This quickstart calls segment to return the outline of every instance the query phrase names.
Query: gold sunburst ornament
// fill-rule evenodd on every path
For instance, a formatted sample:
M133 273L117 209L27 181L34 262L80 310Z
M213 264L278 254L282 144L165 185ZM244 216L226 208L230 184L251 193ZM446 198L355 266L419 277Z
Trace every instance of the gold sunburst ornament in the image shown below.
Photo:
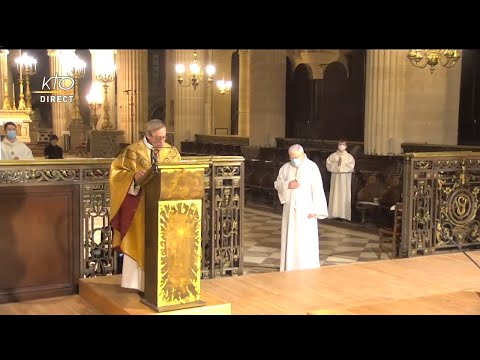
M163 201L159 205L159 231L158 276L158 301L159 307L185 304L200 300L201 256L201 218L202 200Z

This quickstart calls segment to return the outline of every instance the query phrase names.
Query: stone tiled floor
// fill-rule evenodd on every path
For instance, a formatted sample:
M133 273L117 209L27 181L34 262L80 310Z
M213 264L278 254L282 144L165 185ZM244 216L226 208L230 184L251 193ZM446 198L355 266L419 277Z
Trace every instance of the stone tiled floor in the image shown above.
M279 271L280 259L281 225L281 216L249 208L245 208L243 226L244 234L244 258L245 274L275 271ZM379 258L379 250L378 235L319 223L320 249L320 261L322 266L363 261L371 261L388 259L392 257L390 244L385 243L384 251Z

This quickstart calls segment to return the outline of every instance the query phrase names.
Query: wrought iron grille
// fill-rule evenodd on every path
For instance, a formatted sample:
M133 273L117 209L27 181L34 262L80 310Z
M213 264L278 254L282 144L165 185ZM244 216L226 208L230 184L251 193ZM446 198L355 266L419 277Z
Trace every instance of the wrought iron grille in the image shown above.
M466 249L480 246L480 218L479 209L480 177L480 154L472 152L450 152L446 153L409 153L404 155L403 212L401 256L409 256L428 255L442 250L457 249L455 243Z
M57 184L77 184L80 188L79 206L80 210L80 231L81 247L80 272L85 277L111 275L119 272L116 253L112 249L112 232L110 226L110 201L109 172L112 159L83 159L81 160L32 161L4 163L0 167L0 186L16 186L26 183L33 186L53 186ZM243 275L243 240L242 225L244 202L244 157L217 156L219 157L188 157L183 159L206 162L210 165L205 172L205 194L203 211L202 242L203 255L202 260L202 278L211 278L222 276Z

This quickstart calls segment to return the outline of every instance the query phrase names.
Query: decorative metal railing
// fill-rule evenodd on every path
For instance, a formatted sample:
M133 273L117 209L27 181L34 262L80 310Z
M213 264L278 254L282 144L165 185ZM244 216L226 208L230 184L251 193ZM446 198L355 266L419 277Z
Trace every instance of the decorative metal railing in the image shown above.
M402 229L401 256L407 257L421 255L428 255L442 250L457 249L456 243L464 249L480 246L480 214L479 210L480 200L480 153L470 152L433 152L428 153L407 153L404 158L403 191L403 206Z
M110 226L110 191L108 178L112 159L81 159L67 160L14 161L10 162L2 161L0 165L0 186L49 186L75 184L80 187L80 196L79 200L80 216L81 262L80 272L85 277L108 275L118 273L117 255L112 249L112 234ZM187 157L182 160L209 163L205 176L204 221L202 231L202 246L203 250L202 267L203 278L211 278L222 276L243 275L243 241L242 224L244 204L244 157L226 156L205 156L203 157Z

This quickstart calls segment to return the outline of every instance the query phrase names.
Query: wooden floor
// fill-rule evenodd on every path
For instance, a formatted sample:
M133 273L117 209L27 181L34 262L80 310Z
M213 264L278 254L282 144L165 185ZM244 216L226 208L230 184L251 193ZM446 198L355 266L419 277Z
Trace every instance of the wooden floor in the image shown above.
M80 280L80 296L84 301L89 303L106 315L231 315L231 304L220 301L216 298L204 292L201 296L200 300L204 302L203 306L194 307L172 311L158 312L140 302L140 296L136 290L121 288L121 275L115 275Z
M215 298L222 302L231 304L232 314L303 314L323 312L338 313L393 313L382 305L373 310L368 306L389 303L399 309L396 313L401 314L427 313L432 314L449 314L456 305L459 313L472 314L477 313L476 295L473 291L480 292L480 270L463 253L456 253L412 258L348 264L324 267L314 270L255 274L229 278L220 278L202 281L202 295ZM0 314L57 314L61 313L76 314L95 314L99 311L89 306L76 296L14 304L0 305ZM442 301L436 301L434 306L419 312L418 304L425 304L427 299L443 299L451 305L442 307ZM480 251L468 253L480 264Z
M405 299L389 301L361 306L346 307L333 309L327 309L314 311L307 313L310 315L377 315L381 314L386 315L400 315L404 314L413 315L436 315L440 314L447 315L480 315L480 293L475 291L460 291L457 292Z
M259 274L241 277L206 280L202 282L202 290L232 304L232 314L306 314L313 311L375 304L390 301L454 293L467 290L480 291L480 270L463 253L455 253L412 258L330 266L314 270ZM468 253L480 264L480 251ZM415 310L404 309L403 313L407 314Z
M68 296L15 303L0 304L0 315L102 315L101 311L92 306L77 295Z

